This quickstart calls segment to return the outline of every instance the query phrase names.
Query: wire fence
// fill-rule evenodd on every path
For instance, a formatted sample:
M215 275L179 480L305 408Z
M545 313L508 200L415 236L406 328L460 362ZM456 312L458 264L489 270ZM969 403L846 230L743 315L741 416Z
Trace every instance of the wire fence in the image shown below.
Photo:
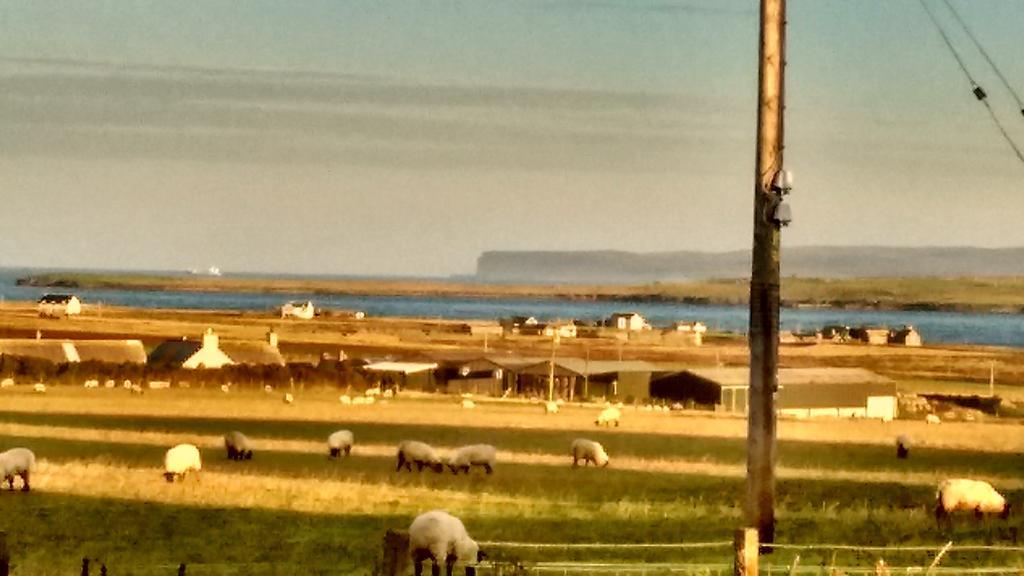
M663 543L543 543L496 541L478 542L493 558L479 565L476 573L483 575L517 576L531 574L560 574L564 576L591 574L655 575L664 574L703 575L734 575L733 540L703 542ZM792 543L762 544L762 549L774 553L761 557L759 574L824 575L828 576L869 574L878 576L963 574L968 575L1007 575L1024 576L1024 546L976 545L955 546L950 542L943 545L913 545L877 546L834 543ZM651 551L659 552L678 551L675 561L655 561L634 558ZM614 557L582 559L578 556L597 555ZM562 559L558 556L577 556L573 559Z

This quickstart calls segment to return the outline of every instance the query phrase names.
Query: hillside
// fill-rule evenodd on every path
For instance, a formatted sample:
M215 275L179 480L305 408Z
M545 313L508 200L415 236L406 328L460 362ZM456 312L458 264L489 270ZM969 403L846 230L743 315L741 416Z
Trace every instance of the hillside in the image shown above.
M516 251L488 251L478 257L476 279L487 282L623 283L748 277L750 272L750 251L745 250L718 253L690 251L635 253L615 251L546 252ZM816 278L890 277L949 277L1024 276L1024 247L992 249L965 247L823 247L783 247L781 275Z

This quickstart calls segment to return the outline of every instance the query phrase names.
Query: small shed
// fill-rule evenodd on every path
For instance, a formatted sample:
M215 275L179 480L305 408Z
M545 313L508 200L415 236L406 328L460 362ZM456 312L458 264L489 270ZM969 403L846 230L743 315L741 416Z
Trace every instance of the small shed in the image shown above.
M911 325L907 325L893 332L890 337L890 342L894 344L898 344L910 347L917 347L922 346L923 342L922 338L919 332Z
M879 327L863 326L855 328L850 331L851 338L872 345L885 345L889 343L890 330L886 327Z
M432 392L437 390L437 382L434 376L434 371L439 365L434 362L415 362L383 361L367 364L361 368L365 371L376 374L379 382L384 387L396 386L400 390L408 389Z
M619 313L613 313L606 322L607 326L615 329L629 331L640 331L650 329L650 325L645 317L636 312L621 312Z
M68 317L81 314L81 303L78 297L74 295L64 294L47 294L38 299L38 316L55 318L64 317Z

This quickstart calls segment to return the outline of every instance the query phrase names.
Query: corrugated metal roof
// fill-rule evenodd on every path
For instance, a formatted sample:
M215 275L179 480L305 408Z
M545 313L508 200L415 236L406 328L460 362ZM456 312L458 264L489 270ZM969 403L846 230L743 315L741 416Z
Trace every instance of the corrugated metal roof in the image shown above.
M436 369L438 364L434 363L400 362L385 361L365 365L363 368L367 370L385 372L400 372L406 374L410 374Z
M56 340L14 339L0 339L0 355L46 360L55 363L64 363L69 361L65 348L66 341Z
M244 365L268 365L285 366L285 361L278 348L264 342L221 342L219 347L234 363Z
M87 341L77 341L73 343L81 362L100 362L116 364L144 364L148 361L145 349L141 341L137 340L89 340Z
M827 367L823 368L797 368L779 369L779 385L834 384L890 383L890 379L868 370L861 368L842 368ZM710 368L690 369L685 371L694 375L714 382L723 386L749 386L750 368L742 367L730 367L726 368Z
M197 352L202 346L201 342L186 340L170 340L162 343L155 348L149 355L147 361L151 365L179 366L182 364Z

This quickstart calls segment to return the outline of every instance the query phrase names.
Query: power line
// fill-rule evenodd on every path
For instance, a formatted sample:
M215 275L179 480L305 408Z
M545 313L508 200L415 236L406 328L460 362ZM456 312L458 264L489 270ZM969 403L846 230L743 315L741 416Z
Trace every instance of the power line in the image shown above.
M962 58L933 12L928 6L925 0L918 1L937 30L965 76L971 84L972 93L985 107L1000 133L1012 149L1020 161L1024 164L1024 155L1004 127L987 100L987 95L983 88L977 83L966 66Z
M953 5L950 0L942 0L965 32L995 72L1006 88L1013 96L1022 115L1024 115L1024 103L1021 98L1011 85L1000 69L995 63L986 50L978 40Z

